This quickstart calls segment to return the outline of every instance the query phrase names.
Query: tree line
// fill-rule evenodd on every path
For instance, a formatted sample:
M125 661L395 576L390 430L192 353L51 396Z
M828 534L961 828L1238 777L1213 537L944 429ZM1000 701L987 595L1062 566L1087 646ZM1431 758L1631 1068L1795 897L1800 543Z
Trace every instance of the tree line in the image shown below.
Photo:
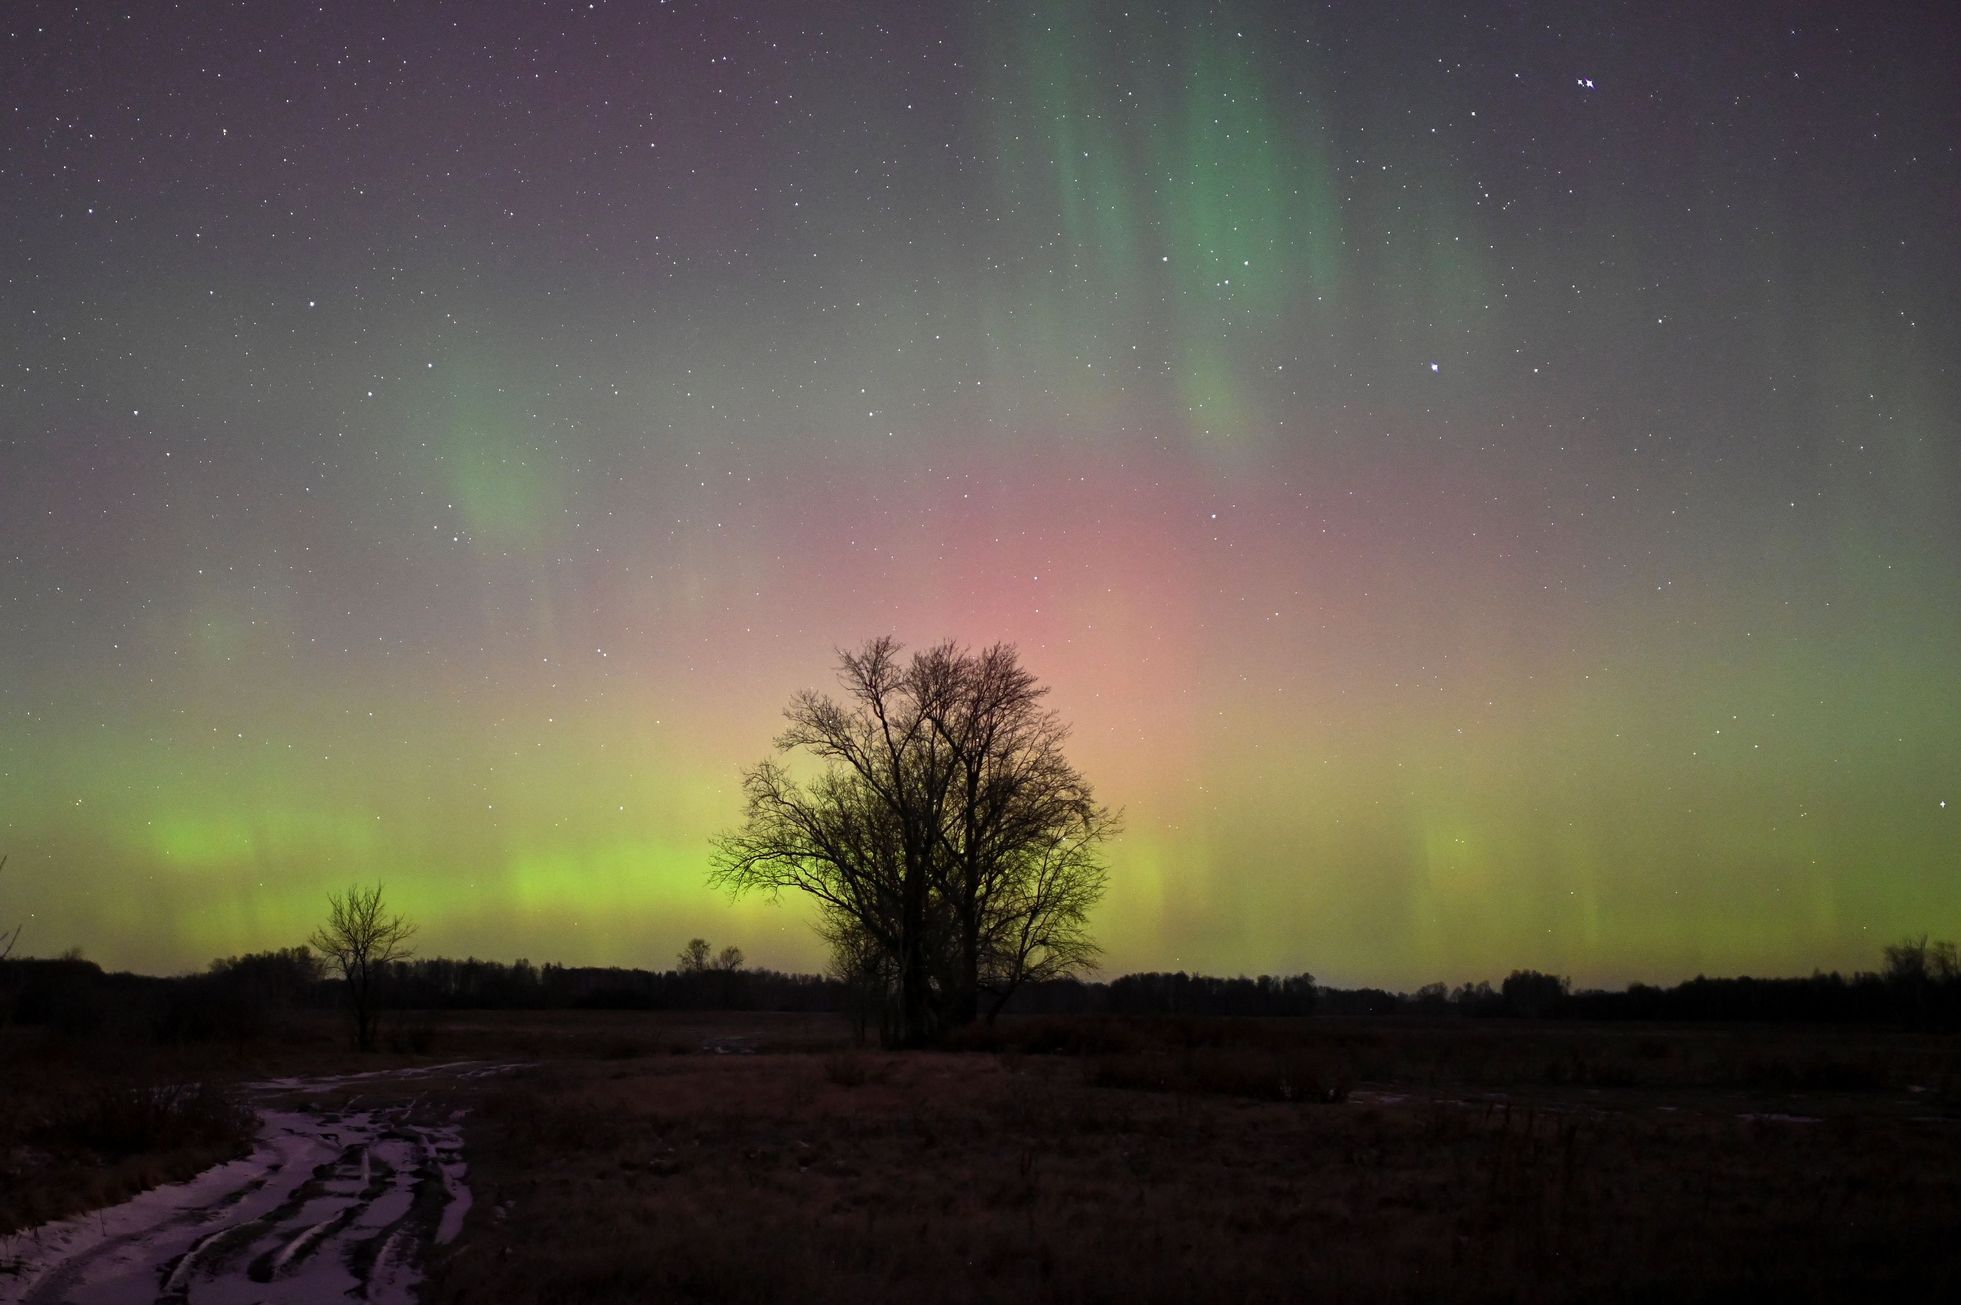
M1696 977L1671 986L1635 982L1620 990L1574 989L1569 979L1532 970L1515 970L1496 988L1486 980L1452 987L1434 982L1408 994L1377 989L1323 990L1322 1012L1353 1016L1408 1015L1483 1019L1526 1018L1601 1021L1732 1022L1807 1022L1961 1028L1961 966L1953 942L1931 940L1924 934L1884 947L1882 969L1846 974L1836 971L1793 977Z
M1065 978L1023 985L1006 1007L1006 1014L1153 1017L1532 1019L1595 1021L1811 1022L1961 1029L1961 973L1952 944L1919 937L1888 946L1879 971L1780 978L1698 976L1670 987L1636 983L1620 990L1576 990L1563 978L1532 970L1515 970L1500 983L1429 984L1410 993L1321 986L1311 975L1227 977L1179 972L1129 974L1106 981ZM0 960L0 1021L168 1042L257 1038L273 1030L286 1011L343 1009L348 989L314 950L304 946L214 960L203 973L167 978L108 972L83 959ZM852 1014L853 988L834 976L747 968L735 947L716 953L689 945L668 970L432 957L393 961L375 975L376 990L391 1010L737 1010Z
M354 1008L355 990L323 956L306 946L216 959L201 973L164 977L109 971L81 957L0 960L0 1024L38 1026L81 1035L106 1034L165 1043L255 1039L274 1031L284 1014L299 1011L345 1012L355 1045L377 1046L384 1019L414 1012L473 1010L734 1010L830 1012L844 1008L842 985L824 976L753 968L649 969L435 957L396 960L372 967L364 980L365 1015Z

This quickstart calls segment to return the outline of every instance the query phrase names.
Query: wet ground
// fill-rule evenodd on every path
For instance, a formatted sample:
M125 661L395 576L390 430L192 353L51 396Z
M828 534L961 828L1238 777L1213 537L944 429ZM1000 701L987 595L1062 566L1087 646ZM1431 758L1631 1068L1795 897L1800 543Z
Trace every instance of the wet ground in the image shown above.
M319 1079L282 1079L246 1085L246 1096L261 1118L253 1153L184 1182L154 1189L120 1205L0 1239L0 1257L12 1271L0 1279L0 1302L24 1305L127 1305L132 1302L228 1305L234 1302L411 1301L427 1249L454 1239L471 1204L461 1149L465 1111L455 1103L458 1083L508 1073L510 1065L460 1064Z

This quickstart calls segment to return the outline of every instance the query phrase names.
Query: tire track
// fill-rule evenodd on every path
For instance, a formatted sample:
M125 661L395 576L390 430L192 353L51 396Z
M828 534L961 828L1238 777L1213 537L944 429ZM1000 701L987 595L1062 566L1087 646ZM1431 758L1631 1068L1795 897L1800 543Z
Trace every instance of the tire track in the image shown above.
M226 1305L233 1301L308 1302L346 1298L386 1302L411 1302L427 1249L455 1237L471 1202L461 1150L463 1112L429 1091L430 1070L311 1080L286 1079L247 1087L261 1120L253 1155L117 1206L21 1234L2 1250L22 1261L23 1273L0 1283L0 1305L121 1305L135 1300L163 1305ZM328 1109L318 1097L359 1086L363 1109ZM462 1082L510 1067L437 1066Z

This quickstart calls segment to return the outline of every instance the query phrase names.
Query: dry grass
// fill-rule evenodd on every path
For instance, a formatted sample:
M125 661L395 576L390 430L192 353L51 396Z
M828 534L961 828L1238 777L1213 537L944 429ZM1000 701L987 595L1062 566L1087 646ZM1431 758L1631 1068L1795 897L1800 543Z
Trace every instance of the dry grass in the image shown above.
M1291 1053L1327 1075L1347 1075L1317 1027L1287 1037L1239 1025L1186 1038L1173 1027L1076 1029L1077 1053L799 1054L675 1057L637 1063L563 1062L537 1070L488 1103L470 1135L479 1203L464 1239L440 1267L433 1299L449 1301L961 1301L1628 1300L1775 1294L1804 1301L1931 1285L1961 1274L1951 1229L1961 1208L1961 1122L1917 1119L1933 1092L1807 1090L1803 1097L1680 1085L1659 1102L1650 1086L1623 1093L1560 1082L1497 1100L1459 1091L1359 1089L1347 1103L1269 1090ZM1422 1032L1412 1058L1446 1070L1467 1055L1491 1078L1501 1057L1529 1081L1573 1047L1516 1029L1517 1045L1439 1051ZM1661 1054L1630 1051L1632 1060L1712 1064L1726 1083L1732 1058L1666 1030ZM1737 1054L1804 1066L1815 1052L1804 1035L1778 1051L1747 1045ZM1362 1047L1384 1057L1405 1030L1371 1030ZM1128 1072L1144 1063L1171 1067L1160 1079ZM1740 1116L1803 1113L1817 1124Z
M462 1060L624 1061L697 1052L718 1040L738 1047L786 1049L842 1047L846 1034L839 1021L805 1016L575 1012L393 1012L383 1020L380 1054L351 1052L343 1018L328 1012L298 1012L273 1023L259 1041L159 1046L107 1031L91 1036L57 1036L39 1028L0 1027L0 1235L121 1201L155 1185L181 1180L250 1149L255 1121L234 1105L230 1089L242 1081L284 1075L329 1075Z
M521 1076L474 1084L419 1079L415 1089L473 1109L467 1135L477 1201L461 1240L438 1259L429 1298L480 1305L511 1301L1123 1301L1464 1300L1841 1299L1930 1288L1961 1276L1961 1040L1854 1030L1391 1021L1021 1020L970 1033L961 1051L897 1054L851 1049L844 1021L810 1016L542 1012L411 1016L393 1054L351 1056L333 1019L303 1019L254 1048L197 1049L130 1067L126 1048L28 1041L19 1029L0 1033L0 1155L9 1169L0 1216L13 1226L111 1200L220 1158L221 1145L167 1146L168 1128L129 1132L142 1144L114 1160L104 1126L89 1144L55 1126L60 1102L117 1101L117 1083L212 1082L470 1059L535 1061Z
M190 1076L190 1066L104 1047L48 1045L46 1039L15 1035L5 1039L6 1060L0 1067L0 1235L113 1203L150 1187L190 1177L205 1168L249 1151L257 1121L215 1081Z

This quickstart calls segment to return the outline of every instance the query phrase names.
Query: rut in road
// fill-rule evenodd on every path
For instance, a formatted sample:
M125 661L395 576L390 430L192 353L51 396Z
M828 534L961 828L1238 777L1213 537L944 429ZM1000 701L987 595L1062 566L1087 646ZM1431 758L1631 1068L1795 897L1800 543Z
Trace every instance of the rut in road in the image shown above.
M233 1302L412 1301L425 1250L456 1236L470 1203L461 1153L463 1109L427 1094L399 1099L434 1071L473 1079L508 1067L444 1066L333 1079L281 1080L247 1089L261 1105L259 1138L252 1155L205 1172L189 1182L156 1189L121 1205L26 1232L0 1246L0 1258L19 1271L0 1280L0 1305L120 1305L141 1300L173 1305L229 1305ZM307 1099L356 1087L364 1093L334 1108Z

